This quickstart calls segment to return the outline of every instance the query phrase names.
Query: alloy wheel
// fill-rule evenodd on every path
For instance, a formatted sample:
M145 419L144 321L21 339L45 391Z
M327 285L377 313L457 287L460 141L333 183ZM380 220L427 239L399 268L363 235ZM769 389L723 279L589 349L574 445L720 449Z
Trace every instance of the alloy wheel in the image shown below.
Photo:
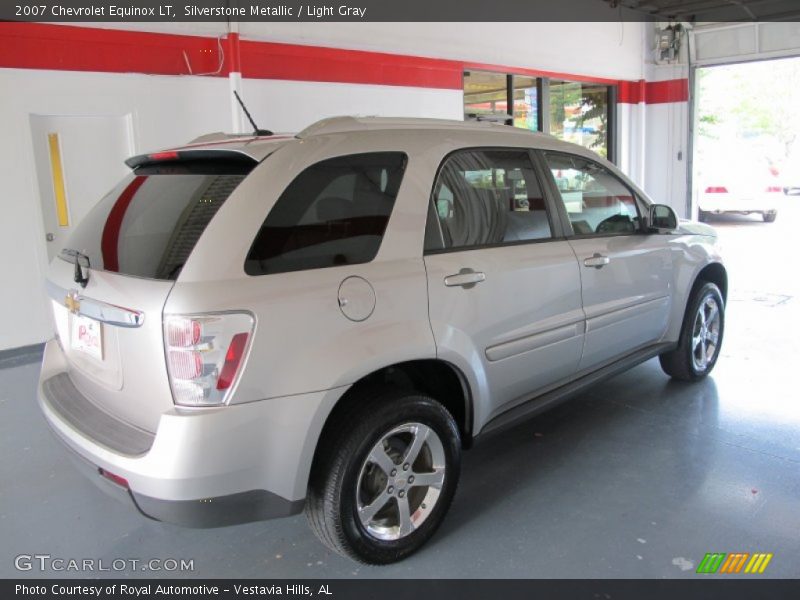
M704 298L697 311L692 330L692 362L696 372L704 372L714 359L718 348L721 321L720 308L715 298L709 295Z
M411 422L397 426L383 436L372 448L362 466L357 480L356 499L356 510L361 524L371 536L381 540L392 541L407 537L423 524L432 512L439 498L445 478L446 464L445 452L441 439L431 427L417 422Z

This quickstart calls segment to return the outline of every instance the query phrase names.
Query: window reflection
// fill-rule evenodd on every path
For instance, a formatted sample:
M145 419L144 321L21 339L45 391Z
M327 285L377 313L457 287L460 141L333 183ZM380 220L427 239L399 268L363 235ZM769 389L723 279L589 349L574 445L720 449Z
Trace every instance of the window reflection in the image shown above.
M507 74L479 71L465 71L464 76L464 108L465 120L488 120L503 123L507 123L510 119L508 108Z
M514 126L534 131L538 131L539 127L538 118L538 96L537 79L531 77L513 76L514 100Z
M601 156L608 157L608 86L599 84L551 80L549 84L550 100L549 106L550 126L550 134L566 141L578 144L595 151Z

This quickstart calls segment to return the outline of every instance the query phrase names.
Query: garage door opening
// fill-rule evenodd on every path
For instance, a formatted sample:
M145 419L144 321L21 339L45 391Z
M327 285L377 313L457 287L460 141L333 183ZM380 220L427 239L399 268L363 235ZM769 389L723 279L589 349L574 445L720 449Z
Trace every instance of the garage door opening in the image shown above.
M788 196L800 193L800 88L800 57L698 68L695 74L695 108L692 201L694 213L702 221L710 221L716 224L740 224L756 221L772 223L786 210L793 213L800 202L787 200Z
M790 391L794 385L791 374L779 367L782 357L796 355L796 332L800 324L800 279L792 262L797 246L796 222L800 215L800 114L800 57L698 68L695 73L692 201L694 214L716 229L729 280L725 339L715 379L721 397L720 420L735 419L755 422L770 419L788 426L773 436L788 439L800 421L800 411Z

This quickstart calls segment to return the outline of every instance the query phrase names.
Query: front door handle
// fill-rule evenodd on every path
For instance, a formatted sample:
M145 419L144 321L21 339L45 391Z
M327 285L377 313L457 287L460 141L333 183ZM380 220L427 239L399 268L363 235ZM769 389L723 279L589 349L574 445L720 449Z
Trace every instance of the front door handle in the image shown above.
M485 272L477 272L468 268L463 268L458 272L460 273L447 276L444 280L445 285L449 287L460 286L465 289L469 289L473 287L478 283L483 282L486 278Z
M593 256L584 260L584 265L587 267L591 267L599 269L606 265L610 263L610 258L595 252Z

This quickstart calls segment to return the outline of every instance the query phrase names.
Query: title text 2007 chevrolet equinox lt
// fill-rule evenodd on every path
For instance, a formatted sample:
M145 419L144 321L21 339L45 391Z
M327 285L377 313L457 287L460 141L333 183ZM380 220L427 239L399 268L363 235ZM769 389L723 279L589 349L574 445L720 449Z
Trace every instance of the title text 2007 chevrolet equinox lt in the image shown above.
M528 417L607 377L656 356L671 377L695 381L709 374L720 353L727 282L711 227L680 221L668 206L655 204L611 164L579 146L502 125L425 120L340 117L319 122L296 136L237 137L213 135L179 148L128 159L133 172L97 204L77 228L49 271L48 284L58 335L46 345L38 397L46 419L90 477L151 518L190 526L223 525L290 515L305 510L314 532L332 549L367 563L387 563L404 558L426 543L443 520L458 485L461 452L480 435Z

